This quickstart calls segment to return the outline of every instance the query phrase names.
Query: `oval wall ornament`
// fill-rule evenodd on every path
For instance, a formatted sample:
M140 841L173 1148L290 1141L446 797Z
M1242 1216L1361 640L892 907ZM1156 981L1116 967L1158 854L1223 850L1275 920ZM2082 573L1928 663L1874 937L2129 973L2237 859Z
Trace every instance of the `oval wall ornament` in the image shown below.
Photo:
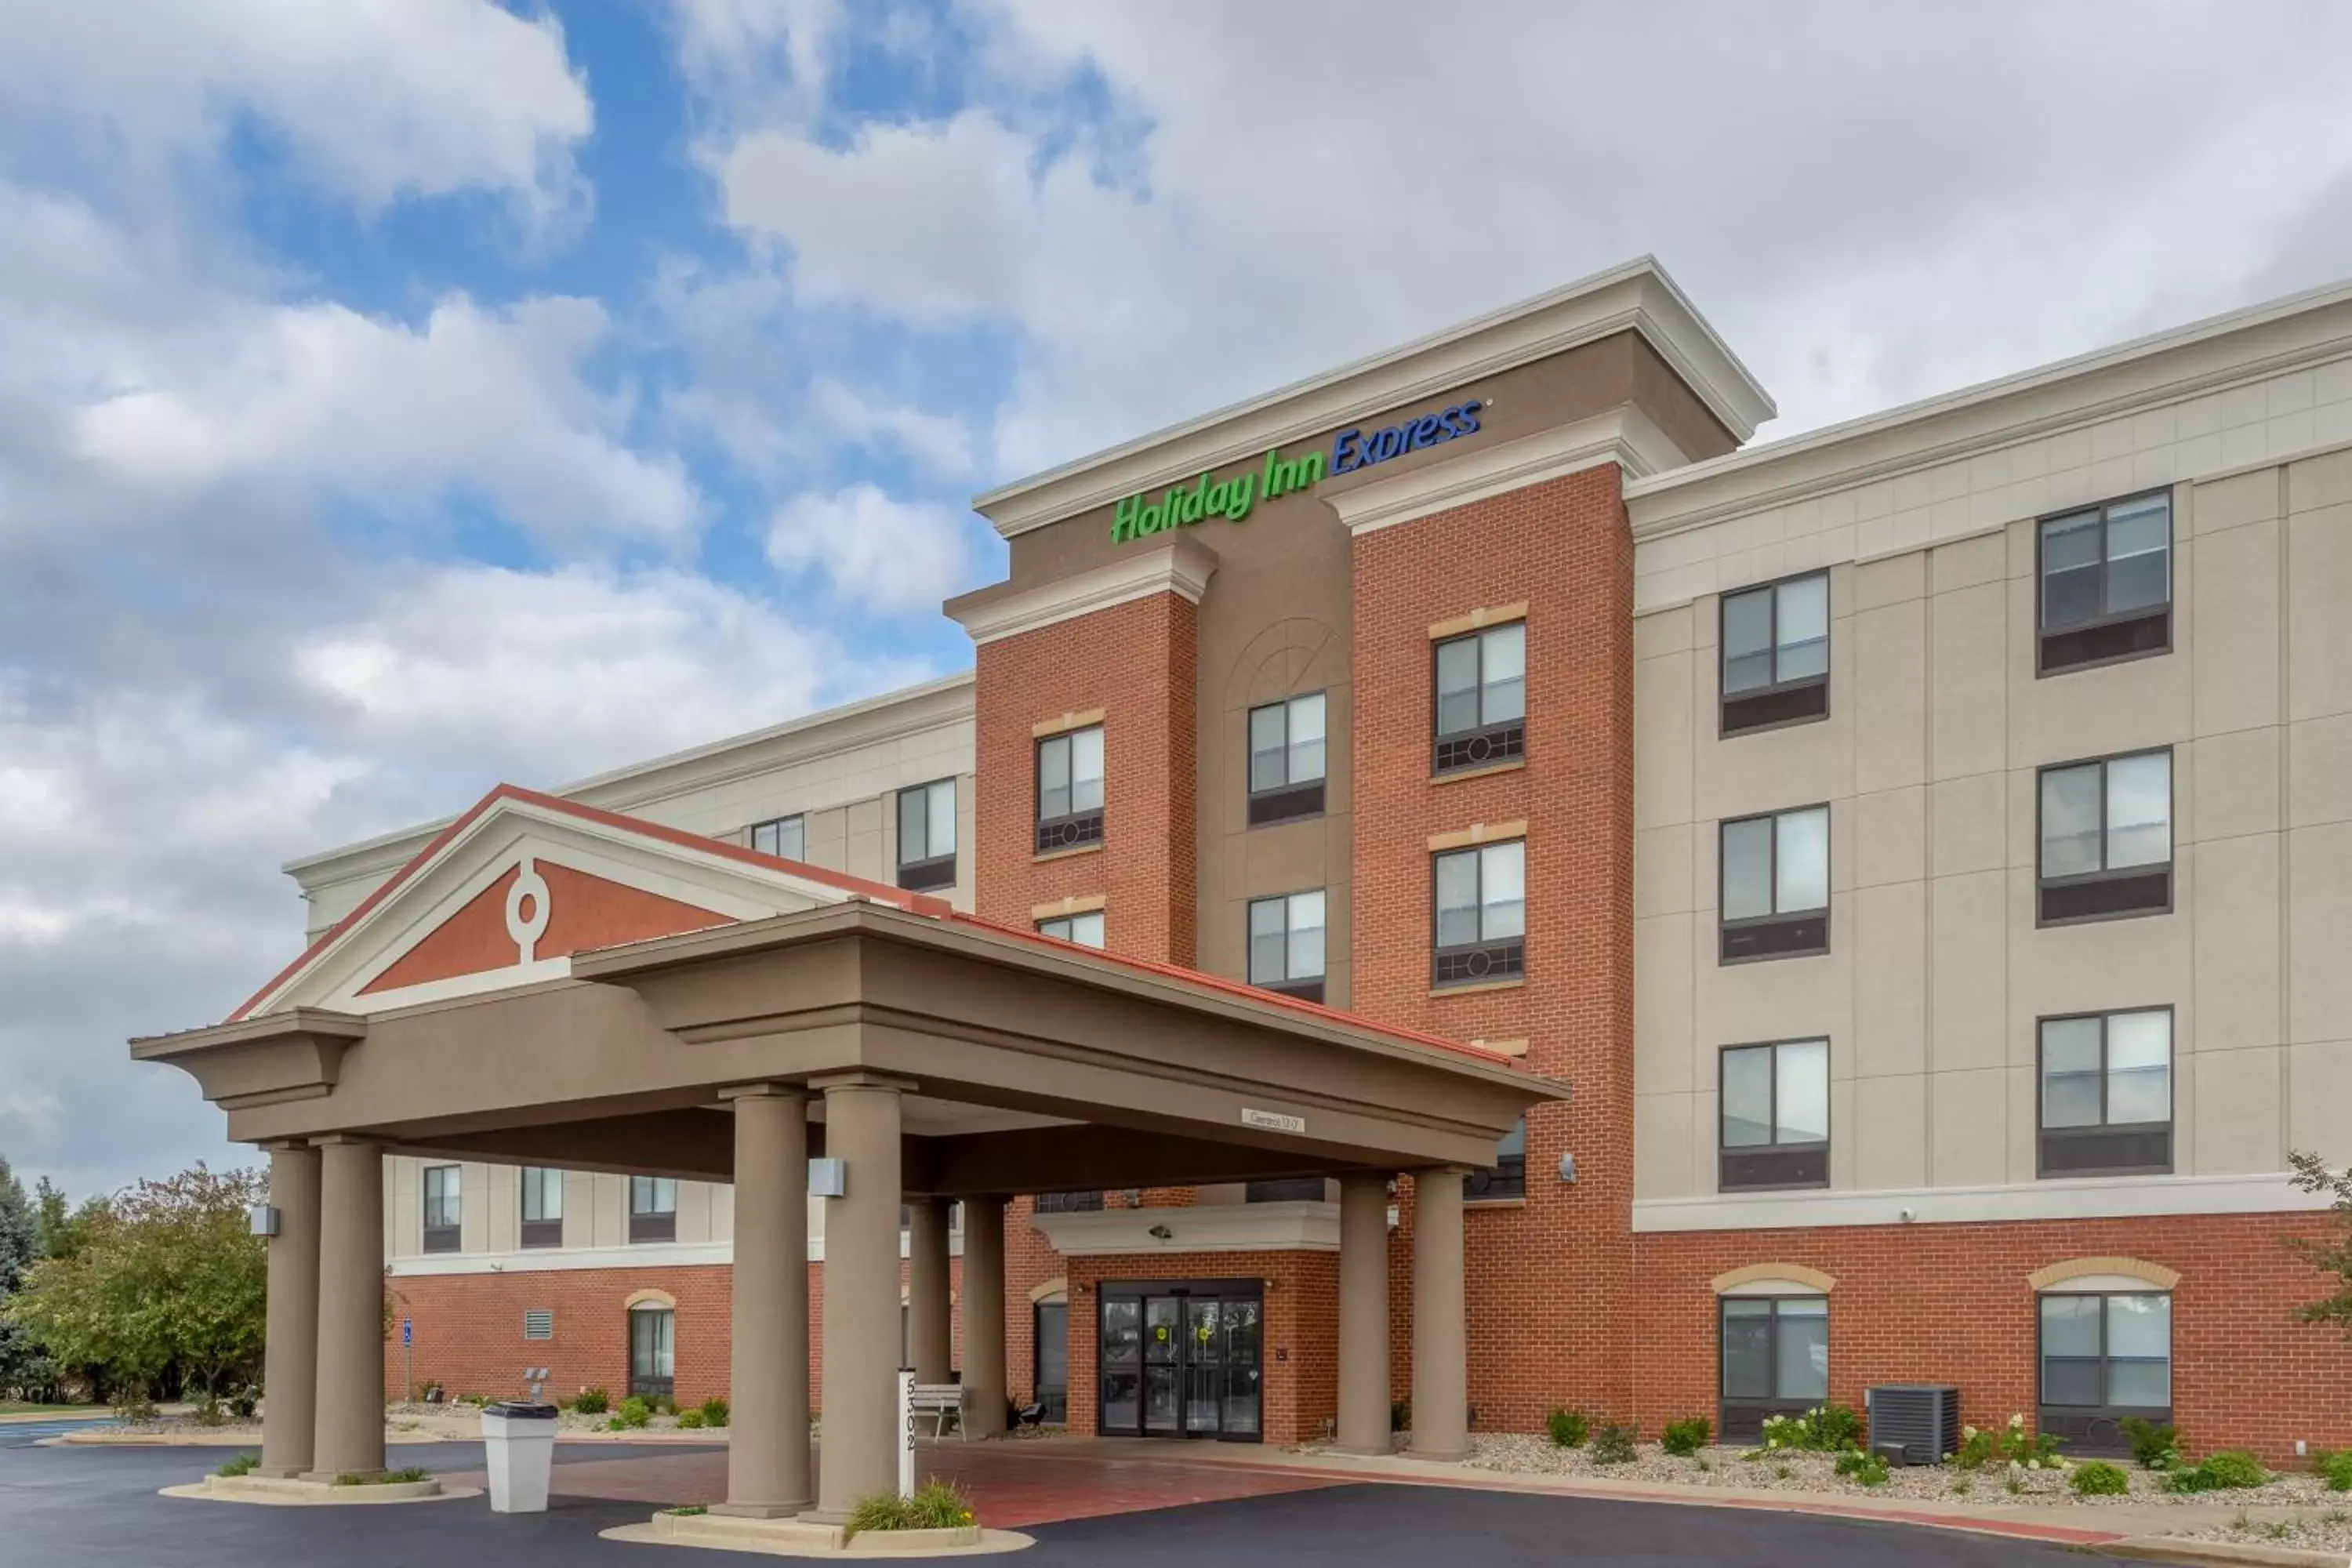
M548 927L551 910L549 886L536 869L533 858L526 855L519 863L516 879L509 889L505 906L506 931L518 946L518 963L526 964L535 962L535 946Z

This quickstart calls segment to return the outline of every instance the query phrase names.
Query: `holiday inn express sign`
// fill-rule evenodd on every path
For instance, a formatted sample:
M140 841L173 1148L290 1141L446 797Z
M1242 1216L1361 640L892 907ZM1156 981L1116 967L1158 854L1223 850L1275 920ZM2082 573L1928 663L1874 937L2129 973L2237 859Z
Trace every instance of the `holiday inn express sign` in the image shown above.
M1269 449L1255 468L1220 480L1205 470L1192 481L1171 486L1155 497L1142 491L1123 499L1116 506L1110 531L1113 544L1126 542L1219 515L1234 523L1245 521L1257 503L1312 486L1327 477L1356 472L1402 455L1479 432L1478 414L1486 403L1472 399L1371 432L1354 426L1336 435L1328 456L1319 449L1286 458L1279 447Z

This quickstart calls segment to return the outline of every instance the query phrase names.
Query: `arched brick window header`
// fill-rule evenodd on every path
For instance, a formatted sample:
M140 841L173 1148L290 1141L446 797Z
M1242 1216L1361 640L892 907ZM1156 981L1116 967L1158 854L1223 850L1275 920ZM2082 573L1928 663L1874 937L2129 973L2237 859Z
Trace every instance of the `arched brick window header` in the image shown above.
M2180 1278L2179 1271L2140 1259L2111 1256L2080 1258L2052 1264L2027 1276L2028 1283L2036 1292L2097 1277L2135 1280L2167 1291L2176 1288Z
M631 1310L643 1305L674 1310L677 1304L675 1297L668 1292L656 1289L642 1289L631 1293L625 1300L625 1308Z
M1790 1263L1760 1263L1734 1269L1716 1277L1711 1282L1712 1290L1718 1296L1741 1290L1745 1287L1782 1284L1825 1295L1834 1289L1837 1280L1833 1276L1803 1265Z
M1066 1276L1060 1276L1043 1281L1032 1289L1029 1294L1032 1304L1047 1301L1058 1298L1066 1298L1068 1289Z

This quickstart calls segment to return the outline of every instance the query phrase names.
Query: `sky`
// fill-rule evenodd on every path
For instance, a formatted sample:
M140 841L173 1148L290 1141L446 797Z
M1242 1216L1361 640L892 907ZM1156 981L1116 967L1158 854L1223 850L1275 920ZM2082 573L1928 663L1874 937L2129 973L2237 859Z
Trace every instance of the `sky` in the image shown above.
M546 786L965 666L971 648L939 601L1003 574L1003 550L968 499L1002 482L1651 252L1778 399L1768 440L2352 274L2352 7L2326 4L1580 5L1563 0L7 0L0 69L0 1154L80 1195L238 1152L184 1074L128 1061L127 1038L216 1021L299 948L304 913L285 859L462 809L499 780Z

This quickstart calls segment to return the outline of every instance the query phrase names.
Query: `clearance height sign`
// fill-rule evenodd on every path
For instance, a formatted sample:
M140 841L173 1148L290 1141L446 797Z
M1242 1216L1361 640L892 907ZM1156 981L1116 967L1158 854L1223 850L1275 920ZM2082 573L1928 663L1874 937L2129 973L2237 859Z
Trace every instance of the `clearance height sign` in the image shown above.
M1193 481L1172 486L1155 497L1140 491L1118 502L1110 530L1114 545L1221 516L1233 522L1244 521L1257 503L1312 486L1327 477L1355 472L1405 454L1478 433L1482 400L1472 399L1374 431L1353 427L1337 434L1328 455L1319 449L1286 458L1279 448L1269 449L1255 468L1220 480L1204 471Z

